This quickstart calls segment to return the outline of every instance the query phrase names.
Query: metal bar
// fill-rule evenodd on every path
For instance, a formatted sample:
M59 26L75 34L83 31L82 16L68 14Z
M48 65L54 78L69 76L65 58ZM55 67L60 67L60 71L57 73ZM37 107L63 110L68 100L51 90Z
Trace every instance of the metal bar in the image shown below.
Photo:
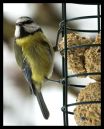
M76 2L72 4L77 4L90 5L95 5L100 4L100 1L96 2L93 1L93 3L78 3Z
M65 74L64 65L64 57L62 55L62 73L63 79ZM64 98L65 94L65 83L63 83L63 107L65 104ZM64 6L62 2L62 21L64 18ZM65 120L66 122L65 118L65 114L63 110L63 123L65 126ZM62 27L62 38L64 36L64 32Z
M83 102L79 102L68 104L67 107L73 106L80 105L93 104L101 104L101 101L81 101ZM67 114L71 114L74 115L74 112L67 111ZM65 107L62 107L61 110L63 111Z
M101 101L81 101L83 102L78 102L69 104L66 106L72 106L84 104L90 104L101 103Z
M85 44L83 45L74 45L67 48L67 50L79 48L84 48L95 47L99 47L97 46L101 47L101 44L86 44L88 45ZM60 51L60 53L64 53L62 52L65 51L65 49L64 49Z
M67 109L68 111L67 106L67 87L68 83L67 74L68 76L67 71L67 38L66 25L66 3L64 3L64 11L63 9L64 13L64 28L63 26L64 32L64 41L65 55L64 65L65 67L65 97L64 95L65 99L64 97L65 101L64 99L65 103L65 113L64 111L65 115L65 126L68 126L68 118Z
M68 29L68 30L80 32L93 33L98 33L98 30L86 30L74 29Z
M99 17L100 19L101 15L100 14L98 15L94 15L86 16L74 17L76 18L67 19L66 22L69 22L75 20L83 20L87 19L98 18ZM63 24L64 21L63 20L59 23L62 24Z
M69 86L74 87L83 88L87 86L85 85L81 85L71 84Z
M75 20L80 20L89 19L101 17L100 13L99 15L95 15L87 16L75 17L76 18L67 19L67 22Z
M78 102L66 105L69 107L70 106L80 105L93 104L101 104L101 101L85 101L81 102ZM67 111L69 112L66 113L74 115L74 112Z
M57 32L56 43L55 47L57 48L58 51L58 42L60 33L62 33L62 31L61 27L60 27Z
M63 37L64 35L64 40L65 54L65 58L63 60L64 66L63 64L64 70L65 84L64 83L63 90L63 106L65 106L65 112L63 112L64 114L63 113L64 119L64 126L68 126L68 118L67 109L68 111L67 106L67 86L68 88L67 84L68 86L67 73L67 39L66 26L66 3L62 3L62 17L64 21L64 26L63 27L64 31L63 29L64 34Z
M67 31L68 30L74 31L81 32L94 33L98 33L98 29L96 30L89 30L77 29L66 27ZM59 34L63 32L62 31L61 28L58 32ZM101 32L101 29L100 30ZM57 43L57 40L56 41Z
M99 18L100 14L100 5L98 3L97 8L98 21L97 19L98 26L98 33L100 33L100 16Z
M82 73L78 74L68 75L67 78L73 77L84 76L95 75L96 76L97 75L101 75L101 72L95 72L91 73Z

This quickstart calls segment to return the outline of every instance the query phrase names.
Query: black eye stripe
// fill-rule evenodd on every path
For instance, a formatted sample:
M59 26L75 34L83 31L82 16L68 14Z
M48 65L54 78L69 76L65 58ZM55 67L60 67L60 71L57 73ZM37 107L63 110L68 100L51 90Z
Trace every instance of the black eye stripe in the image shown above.
M17 23L15 24L17 25L21 25L33 23L33 21L31 20L26 21Z
M22 22L22 24L29 24L34 22L31 20L26 21Z

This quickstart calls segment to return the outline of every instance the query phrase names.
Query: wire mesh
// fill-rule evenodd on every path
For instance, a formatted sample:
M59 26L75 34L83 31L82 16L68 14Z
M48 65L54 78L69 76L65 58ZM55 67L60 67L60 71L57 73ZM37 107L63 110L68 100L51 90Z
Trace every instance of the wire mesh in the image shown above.
M82 32L87 33L85 32L94 33L99 33L101 32L100 25L101 22L100 21L101 16L100 13L100 6L99 2L98 4L91 4L92 5L97 5L97 15L87 16L77 17L69 19L66 18L66 3L62 3L62 20L59 24L59 27L57 35L56 44L57 46L58 44L58 42L60 34L62 34L62 37L64 37L64 49L61 51L59 52L64 53L64 57L62 57L62 73L63 81L62 79L63 89L63 107L61 109L63 112L63 120L64 126L68 126L69 124L68 115L70 114L74 115L74 112L72 112L68 111L68 107L77 105L86 104L90 104L101 103L101 101L94 101L78 102L70 104L68 104L68 99L67 101L68 95L68 87L72 86L75 87L83 88L86 86L84 85L80 85L70 84L70 81L69 83L68 78L76 77L81 76L95 75L99 75L102 73L100 72L84 73L69 75L68 76L67 61L67 51L71 49L80 48L82 48L97 47L101 46L100 44L96 44L80 45L72 46L67 48L67 30L70 31ZM91 30L77 29L69 28L69 26L67 26L67 23L71 21L86 19L93 19L96 18L97 20L97 26L98 24L97 30ZM81 3L79 4L84 4L84 5L88 4L90 5L90 3ZM60 80L59 82L61 82Z
M85 16L77 17L69 19L66 18L66 3L62 3L62 20L59 24L59 28L57 32L56 44L56 48L58 51L58 48L57 48L60 35L61 33L63 38L64 36L64 49L59 52L62 54L64 53L64 56L62 56L62 78L59 80L55 80L47 79L47 80L55 82L60 83L63 85L63 105L61 109L63 112L63 122L64 126L68 126L69 124L68 116L69 114L74 115L74 112L68 111L68 107L77 105L88 104L101 104L101 101L89 101L77 102L69 104L68 103L68 87L75 87L80 88L84 88L87 86L83 85L75 84L71 84L69 80L68 82L68 78L78 77L80 76L97 75L101 75L101 72L80 73L78 74L68 75L67 62L67 51L72 49L81 48L97 47L101 47L101 44L88 44L80 45L76 45L69 47L67 47L67 30L73 32L73 31L77 32L90 33L98 33L98 35L101 31L101 23L100 18L101 20L100 9L100 5L102 4L98 3L97 4L95 3L85 3L87 4L83 3L72 3L74 4L93 5L97 5L97 15ZM97 20L97 29L95 30L77 29L71 28L66 24L69 22L77 20L88 19L92 19L96 18Z

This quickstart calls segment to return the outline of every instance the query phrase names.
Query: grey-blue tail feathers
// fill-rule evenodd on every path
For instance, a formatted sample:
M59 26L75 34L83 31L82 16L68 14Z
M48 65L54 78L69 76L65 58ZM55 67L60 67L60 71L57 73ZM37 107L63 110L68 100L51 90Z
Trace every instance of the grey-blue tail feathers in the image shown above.
M49 117L49 111L46 105L43 97L41 91L37 91L34 85L32 83L32 88L33 92L36 96L40 107L42 113L45 119L48 119Z
M38 102L40 106L40 108L45 119L48 119L49 117L49 112L47 107L45 103L43 98L42 93L37 91L36 95Z

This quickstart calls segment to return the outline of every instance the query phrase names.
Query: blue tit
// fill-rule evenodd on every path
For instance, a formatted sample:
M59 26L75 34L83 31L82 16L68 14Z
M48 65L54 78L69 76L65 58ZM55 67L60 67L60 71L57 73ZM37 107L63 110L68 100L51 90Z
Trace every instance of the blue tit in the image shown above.
M27 80L29 86L35 95L36 95L40 108L45 119L48 119L49 117L49 112L47 107L44 101L41 91L41 89L46 78L50 78L52 74L53 70L54 60L54 51L52 45L48 40L44 34L40 26L35 23L31 18L24 16L26 17L21 17L17 19L16 24L15 33L15 37L14 48L15 56L17 63L23 72L24 75L26 80Z

